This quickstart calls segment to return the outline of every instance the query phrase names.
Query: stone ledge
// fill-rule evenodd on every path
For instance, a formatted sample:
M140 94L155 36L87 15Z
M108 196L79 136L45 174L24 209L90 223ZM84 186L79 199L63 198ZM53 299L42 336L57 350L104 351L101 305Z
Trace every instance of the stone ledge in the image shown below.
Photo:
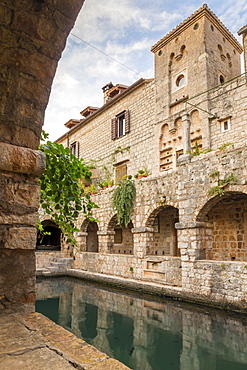
M128 370L129 368L116 360L110 358L105 354L85 342L39 313L32 313L24 315L0 315L0 322L1 329L0 334L0 350L1 368L10 370L19 369L31 370L45 368L60 370L74 369L89 370Z
M8 144L6 143L0 143L0 159L1 157L0 166L0 170L11 172L21 173L25 174L29 174L33 176L41 176L45 168L45 154L40 151Z

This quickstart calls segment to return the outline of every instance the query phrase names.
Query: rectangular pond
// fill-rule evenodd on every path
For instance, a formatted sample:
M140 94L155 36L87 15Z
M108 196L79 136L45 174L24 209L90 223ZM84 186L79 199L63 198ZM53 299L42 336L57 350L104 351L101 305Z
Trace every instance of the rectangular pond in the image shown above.
M37 279L37 294L36 311L41 313L108 355L120 361L135 370L247 370L247 315L228 313L224 311L191 305L171 300L162 299L121 291L75 279L63 278Z

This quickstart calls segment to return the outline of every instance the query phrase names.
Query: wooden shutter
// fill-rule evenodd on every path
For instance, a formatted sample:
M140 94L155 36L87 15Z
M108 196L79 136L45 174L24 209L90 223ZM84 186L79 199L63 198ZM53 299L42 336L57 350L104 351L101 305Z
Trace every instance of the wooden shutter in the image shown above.
M124 164L118 165L116 168L116 173L115 171L116 177L116 179L122 180L122 179L126 174L127 176L127 165L125 162Z
M130 131L130 112L131 111L127 110L125 112L125 133L129 133Z
M114 140L117 138L117 119L115 116L111 121L111 139Z
M80 157L80 151L79 153L80 148L79 141L77 141L77 149L76 147L77 151L76 149L76 155L79 160Z

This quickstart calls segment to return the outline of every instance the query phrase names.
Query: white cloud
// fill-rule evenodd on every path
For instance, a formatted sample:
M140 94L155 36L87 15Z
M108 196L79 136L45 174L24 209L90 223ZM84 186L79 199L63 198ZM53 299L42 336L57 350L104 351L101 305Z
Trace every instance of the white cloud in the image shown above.
M181 4L181 0L176 0L168 4L162 0L155 0L151 2L147 0L86 0L72 33L78 36L138 73L147 78L153 77L153 56L150 50L151 46L191 14L200 6L196 0L191 0ZM107 82L120 83L129 85L136 81L140 76L122 66L88 45L71 35L68 41L66 49L60 62L53 86L50 100L45 119L45 127L51 134L52 141L66 131L63 124L71 118L80 118L79 112L88 105L101 106L103 102L103 94L101 89ZM225 0L224 4L217 0L209 0L209 5L213 10L232 32L235 32L246 23L247 4L245 0Z

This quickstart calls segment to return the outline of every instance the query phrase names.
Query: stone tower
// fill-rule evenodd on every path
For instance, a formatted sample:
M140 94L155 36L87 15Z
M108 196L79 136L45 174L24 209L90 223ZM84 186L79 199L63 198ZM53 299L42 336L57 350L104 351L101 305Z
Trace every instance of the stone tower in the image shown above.
M165 135L172 134L177 130L181 129L181 139L183 139L183 151L180 143L177 147L177 156L183 152L188 151L190 146L186 124L181 124L188 119L184 115L191 112L193 107L200 104L200 116L198 111L193 119L201 124L202 120L209 117L206 112L210 112L210 105L207 96L207 90L223 83L241 74L240 65L240 55L242 51L242 47L235 38L210 9L205 4L192 15L179 25L153 46L151 50L155 56L156 102L156 122L161 125L165 123L167 126ZM208 124L204 122L204 128L197 128L202 131L199 136L195 138L194 142L199 140L201 146L205 148L210 146L210 134ZM160 170L167 168L169 169L173 167L168 165L162 167L162 162ZM198 99L195 97L199 94L201 94ZM188 100L187 106L183 103Z

